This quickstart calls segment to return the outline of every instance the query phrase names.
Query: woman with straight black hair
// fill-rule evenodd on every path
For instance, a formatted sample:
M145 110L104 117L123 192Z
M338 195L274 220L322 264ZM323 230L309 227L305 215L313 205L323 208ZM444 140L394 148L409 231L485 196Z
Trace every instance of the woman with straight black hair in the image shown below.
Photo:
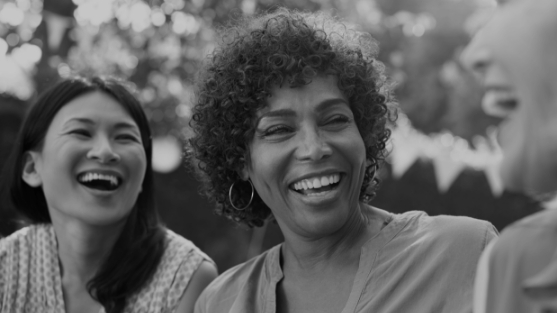
M0 241L0 312L191 312L197 296L216 275L216 270L211 260L192 243L162 226L155 208L151 162L152 144L148 122L140 104L121 82L113 79L92 79L76 78L62 81L41 95L26 117L5 172L11 201L16 209L28 218L31 224Z

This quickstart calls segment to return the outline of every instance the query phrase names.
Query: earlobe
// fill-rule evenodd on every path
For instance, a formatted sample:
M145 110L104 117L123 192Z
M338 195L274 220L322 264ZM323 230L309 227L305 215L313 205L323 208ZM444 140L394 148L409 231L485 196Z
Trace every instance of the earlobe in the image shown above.
M36 160L38 156L37 156L36 152L27 152L23 155L25 159L22 174L22 178L29 186L34 187L38 187L42 185L42 179L37 169L37 165Z
M241 170L239 172L238 170L238 175L240 176L243 181L247 181L249 178L249 173L246 167L247 166L243 166Z

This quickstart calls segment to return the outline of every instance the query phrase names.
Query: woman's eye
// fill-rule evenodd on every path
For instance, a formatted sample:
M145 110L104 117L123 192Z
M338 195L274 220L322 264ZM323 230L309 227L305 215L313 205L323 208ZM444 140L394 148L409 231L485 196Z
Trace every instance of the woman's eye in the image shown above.
M90 132L84 129L76 129L69 132L71 134L77 135L81 137L91 137Z
M263 132L263 137L276 136L290 133L292 130L291 128L284 125L276 125L278 126L274 126L270 127Z
M139 142L139 140L136 136L128 134L122 134L120 135L119 135L115 138L118 140L128 141Z
M343 115L336 115L328 120L326 123L326 125L341 125L349 123L352 120L348 117Z

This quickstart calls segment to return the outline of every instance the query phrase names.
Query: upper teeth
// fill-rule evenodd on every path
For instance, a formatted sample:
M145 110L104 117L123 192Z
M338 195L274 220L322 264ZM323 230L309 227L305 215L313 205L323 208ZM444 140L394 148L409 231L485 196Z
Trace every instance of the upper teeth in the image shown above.
M309 189L320 188L323 186L327 186L331 184L339 182L340 178L340 174L331 174L333 175L312 178L308 179L305 179L294 184L294 189L297 190L305 190Z
M92 173L88 173L86 174L81 176L80 179L81 182L88 182L94 180L108 180L111 184L111 185L115 186L118 184L118 180L116 176L105 174Z

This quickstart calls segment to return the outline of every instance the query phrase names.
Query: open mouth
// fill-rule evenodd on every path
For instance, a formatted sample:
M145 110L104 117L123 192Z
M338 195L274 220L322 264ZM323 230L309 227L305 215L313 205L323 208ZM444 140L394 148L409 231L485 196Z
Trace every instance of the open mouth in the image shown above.
M485 112L489 115L502 118L509 116L512 112L516 110L519 104L518 97L515 96L513 92L506 91L492 90L488 90L485 94L482 100L482 106Z
M320 176L301 180L290 185L290 189L294 190L294 191L304 195L308 195L317 194L332 190L338 187L341 180L341 175L337 173L335 174Z
M122 183L122 178L116 176L111 174L98 173L94 172L86 172L78 175L77 179L79 183L89 188L104 191L112 191L117 189Z

